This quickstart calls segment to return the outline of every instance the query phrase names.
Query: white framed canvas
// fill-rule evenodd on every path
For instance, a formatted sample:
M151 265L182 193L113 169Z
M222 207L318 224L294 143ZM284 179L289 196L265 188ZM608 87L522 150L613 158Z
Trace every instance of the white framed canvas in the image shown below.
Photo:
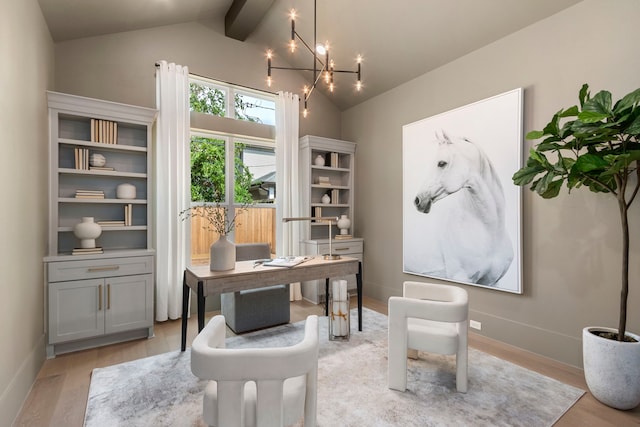
M514 293L522 293L521 265L521 187L512 184L512 176L522 165L522 89L518 88L474 103L403 126L403 272Z

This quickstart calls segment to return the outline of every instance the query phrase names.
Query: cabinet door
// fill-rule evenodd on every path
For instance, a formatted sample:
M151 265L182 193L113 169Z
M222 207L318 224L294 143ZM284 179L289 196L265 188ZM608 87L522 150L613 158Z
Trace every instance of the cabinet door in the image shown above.
M153 282L151 274L130 276L105 278L106 288L105 333L115 333L130 330L151 327L153 324Z
M105 302L103 297L104 289L104 279L90 279L85 280L51 283L49 285L49 343L52 344L97 336L104 334L104 314Z

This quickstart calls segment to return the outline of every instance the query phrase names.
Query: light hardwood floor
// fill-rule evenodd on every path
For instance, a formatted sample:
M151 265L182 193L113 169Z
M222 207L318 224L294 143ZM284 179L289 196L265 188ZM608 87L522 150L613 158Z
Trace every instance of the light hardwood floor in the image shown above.
M155 338L128 342L59 356L45 362L19 416L13 425L32 427L47 426L81 427L83 422L92 368L107 366L179 349L180 344L181 324L179 320L155 324ZM540 356L498 342L476 334L470 334L470 345L480 350L576 387L587 390L582 371ZM587 393L554 425L561 427L617 427L640 426L640 407L632 411L618 411L605 406ZM302 320L309 314L323 315L322 307L302 301L291 304L291 322ZM364 297L364 306L387 315L386 303ZM188 343L195 337L197 329L196 315L190 317L188 329ZM207 313L207 320L215 313Z

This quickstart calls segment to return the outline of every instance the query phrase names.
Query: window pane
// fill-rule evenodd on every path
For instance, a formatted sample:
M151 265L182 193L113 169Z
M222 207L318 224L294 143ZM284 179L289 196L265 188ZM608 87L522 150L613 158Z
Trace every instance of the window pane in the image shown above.
M225 140L221 139L192 135L191 138L191 201L216 202L224 202L225 198Z
M236 203L274 203L276 196L276 161L274 148L254 145L248 142L244 142L235 144L235 197L234 199Z
M190 110L192 111L214 115L222 117L226 117L226 91L221 88L208 85L190 82Z
M275 125L275 100L268 100L245 93L238 92L235 96L235 113L237 119L271 125Z

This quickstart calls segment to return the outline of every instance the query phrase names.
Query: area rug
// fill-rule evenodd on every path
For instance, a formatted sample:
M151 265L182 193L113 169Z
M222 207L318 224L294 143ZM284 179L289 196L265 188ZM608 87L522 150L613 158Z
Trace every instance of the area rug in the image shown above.
M351 310L351 339L347 342L328 341L326 316L320 318L320 347L318 397L318 425L326 427L345 426L524 426L529 427L550 426L583 395L583 391L474 349L469 348L469 381L467 394L455 391L455 356L437 356L420 352L419 360L410 360L408 370L408 390L403 393L387 389L387 316L365 309L363 315L363 332L356 331L357 314ZM85 427L124 426L204 426L202 419L202 394L206 383L197 379L190 371L190 352L176 351L108 367L93 369L85 418ZM292 345L302 339L304 332L303 321L227 339L227 347L262 347Z

